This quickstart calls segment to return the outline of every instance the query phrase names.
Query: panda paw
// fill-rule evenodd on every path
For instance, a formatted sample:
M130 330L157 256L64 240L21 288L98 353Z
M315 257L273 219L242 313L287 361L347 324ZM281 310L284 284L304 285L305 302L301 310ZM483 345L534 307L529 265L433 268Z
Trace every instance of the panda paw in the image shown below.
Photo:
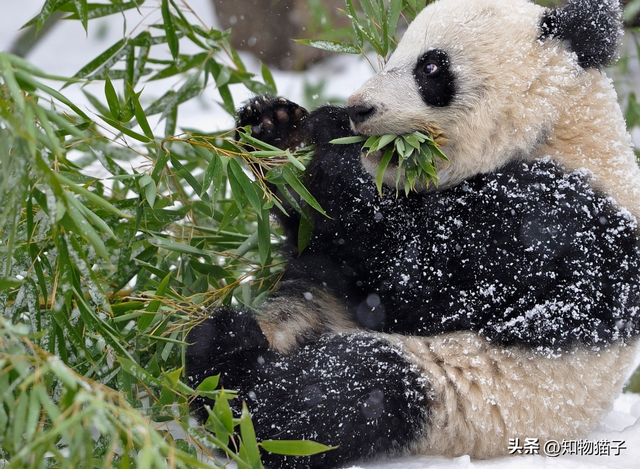
M251 126L251 136L280 149L295 149L304 143L303 125L308 115L308 111L302 107L284 98L277 98L266 96L253 97L243 108L238 110L237 121L237 127Z
M188 344L185 357L187 377L189 385L195 389L205 379L211 376L220 375L219 385L229 389L242 389L254 371L262 366L274 354L269 348L269 344L253 314L249 312L236 310L229 308L224 308L217 311L211 316L193 328L189 333L186 340Z

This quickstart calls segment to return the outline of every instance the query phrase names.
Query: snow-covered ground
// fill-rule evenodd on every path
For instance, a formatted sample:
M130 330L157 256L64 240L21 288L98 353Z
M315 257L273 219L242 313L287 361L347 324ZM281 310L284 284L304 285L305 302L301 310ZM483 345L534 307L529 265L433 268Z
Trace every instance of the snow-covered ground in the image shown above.
M625 394L617 400L613 408L587 440L606 446L607 442L624 441L619 456L566 455L555 457L532 455L484 461L470 461L467 456L451 460L433 457L414 457L364 463L353 467L368 469L462 469L481 468L504 469L508 468L625 469L640 468L640 395ZM71 75L121 37L122 25L118 18L91 22L88 36L77 21L60 23L49 33L49 37L35 48L27 59L50 74ZM343 56L322 64L303 75L273 71L280 92L292 100L301 102L305 79L311 82L326 79L325 96L345 98L360 86L373 72L366 62L354 56ZM180 123L183 127L209 131L231 127L233 120L215 103L219 98L215 90L211 89L181 108ZM36 14L44 0L0 0L0 50L7 50L18 34L18 28ZM215 21L211 0L187 0L205 23L213 25ZM149 102L161 96L171 84L161 83L145 86L143 99ZM142 14L150 16L144 21L148 23L159 16L159 9L143 5ZM79 89L70 87L64 91L76 103L84 98ZM249 93L239 87L233 91L237 104L249 97ZM246 62L254 71L259 72L259 63L245 55ZM133 15L128 22L128 29L134 28L141 20ZM96 95L102 95L101 89L92 89Z

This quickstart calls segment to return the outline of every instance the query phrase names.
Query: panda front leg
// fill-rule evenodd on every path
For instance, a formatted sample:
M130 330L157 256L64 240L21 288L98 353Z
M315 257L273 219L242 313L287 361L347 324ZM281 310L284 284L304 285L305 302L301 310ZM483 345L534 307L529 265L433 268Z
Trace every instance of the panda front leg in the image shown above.
M354 460L380 455L408 452L411 445L422 438L429 413L428 388L415 366L410 363L399 349L375 334L360 333L340 334L326 334L302 344L285 354L272 350L252 313L223 308L193 329L186 340L190 343L186 355L188 383L195 388L207 377L220 373L222 387L238 390L240 396L232 401L235 413L239 412L241 402L245 401L250 411L258 439L307 439L338 447L325 453L308 457L287 457L264 452L263 461L268 468L333 468ZM194 415L202 422L208 416L204 406L212 403L206 398L197 397L192 404Z

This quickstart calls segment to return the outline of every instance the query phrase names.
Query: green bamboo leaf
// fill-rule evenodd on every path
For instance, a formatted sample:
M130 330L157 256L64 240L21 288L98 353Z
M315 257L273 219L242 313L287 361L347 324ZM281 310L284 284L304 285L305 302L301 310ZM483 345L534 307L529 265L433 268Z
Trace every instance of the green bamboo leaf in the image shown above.
M37 386L32 390L38 397L40 403L43 408L48 415L51 422L56 422L60 416L61 412L51 398L46 390L43 386Z
M284 178L287 183L301 196L303 200L316 210L322 214L328 216L324 210L313 196L304 186L292 170L288 166L284 166L282 172Z
M139 185L144 191L146 200L152 209L155 203L156 192L157 190L156 184L152 177L146 174L139 179Z
M234 102L233 97L228 86L229 85L218 86L218 91L223 101L224 102L220 103L224 110L228 112L230 115L235 116L236 106Z
M32 387L29 394L29 402L28 407L27 418L24 436L26 441L31 441L35 434L37 429L40 417L41 410L41 406L37 394ZM34 387L42 387L41 385L37 385Z
M270 94L275 95L277 94L277 87L273 76L270 71L268 67L267 68L263 62L261 65L261 74L266 85L267 85ZM225 68L227 67L223 67L223 69Z
M123 38L110 47L104 52L83 67L73 76L72 80L68 81L65 85L66 86L73 82L73 79L78 79L90 76L91 74L96 75L101 72L107 71L121 59L124 55L128 53L130 49L133 45L130 39Z
M138 321L138 331L144 331L150 325L155 318L156 315L150 313L156 313L159 309L162 303L160 300L154 300L150 302L145 310L147 314L142 315ZM165 296L169 284L171 279L171 271L163 279L157 289L155 296L161 298Z
M319 49L331 52L340 53L354 54L356 55L362 53L362 49L358 46L353 44L339 41L325 40L298 39L294 41L304 45L313 47Z
M107 102L110 112L111 116L115 119L120 119L121 111L120 102L114 87L109 77L106 75L105 82L105 87L104 91Z
M56 90L34 79L28 74L20 70L16 70L16 76L22 81L32 86L41 90L68 106L80 117L88 122L92 121L84 112L67 98ZM13 60L13 56L9 59Z
M351 24L353 30L359 47L361 50L364 45L364 37L361 31L355 24L357 20L357 12L352 0L344 0L347 7L347 16L349 17Z
M154 385L160 387L162 386L162 381L156 378L143 368L136 362L132 359L120 356L116 356L116 359L120 364L125 371L138 380L144 383Z
M88 11L87 0L73 0L76 12L82 24L85 31L88 31Z
M147 73L147 69L145 67L149 58L151 36L148 31L143 31L137 38L135 45L139 48L134 69L133 77L130 83L132 87L136 86L142 76L143 76Z
M100 116L100 118L112 127L122 133L139 141L143 143L149 143L153 140L144 135L138 133L134 131L127 127L122 123L113 119L104 116Z
M242 441L247 457L247 462L251 465L252 469L262 469L262 465L260 461L260 455L255 433L255 432L248 409L245 403L243 403L243 407L240 419L240 430Z
M251 135L251 129L247 127L238 129L239 131L240 141L244 143L248 143L257 148L262 150L280 152L277 154L282 154L282 150L274 146L264 142L252 136Z
M317 454L337 448L337 446L331 447L309 440L263 440L260 444L266 451L277 454L293 456L308 456Z
M223 171L222 164L218 155L213 151L204 149L202 150L210 152L210 160L204 174L201 193L198 195L202 198L206 193L211 185L214 184L214 192L217 192L221 179ZM213 203L215 205L215 197Z
M259 196L253 184L247 175L246 175L237 161L233 159L229 161L230 174L229 172L229 180L235 179L242 191L245 195L259 217L262 217L262 204ZM236 190L238 190L238 186L236 186Z
M116 238L116 236L109 225L93 211L89 209L83 204L72 196L71 197L77 202L75 205L88 220L95 226L111 237Z
M173 17L170 11L169 6L169 0L162 0L161 7L163 22L168 44L172 55L174 60L178 60L179 52L179 42L178 38L176 34L175 27L173 23Z
M224 392L220 390L216 390L218 386L219 382L220 375L210 376L204 379L198 386L195 391L200 395L205 397L216 398Z
M0 72L5 81L5 85L9 91L20 111L25 112L25 101L22 90L17 81L10 61L7 53L0 53Z
M67 367L58 357L51 357L48 361L49 366L51 370L56 376L59 379L63 382L66 388L72 391L77 390L78 386L78 381L72 370Z
M109 254L102 240L98 234L87 220L79 207L78 208L79 202L72 195L65 191L64 193L66 198L67 203L66 208L69 216L79 230L79 234L89 242L94 248L99 256L110 262Z
M18 288L23 284L25 280L21 280L16 278L10 277L6 278L0 278L0 292L2 291L14 289Z
M148 116L153 115L158 113L162 113L161 119L165 119L176 113L179 105L198 95L202 89L199 84L200 71L198 71L190 76L177 92L172 90L169 91L145 110L145 114ZM173 132L168 135L173 135Z
M65 185L74 192L85 197L97 205L121 217L129 219L130 215L117 208L105 199L83 187L79 186L60 174L51 172L51 173L59 184L63 184ZM48 167L44 167L49 171L50 171Z
M368 139L368 138L369 137L357 135L359 136L352 136L339 138L331 140L329 143L336 144L352 144L364 142Z
M376 174L375 181L378 191L382 196L382 187L384 175L387 168L392 158L393 154L393 149L387 149L384 154L379 165L378 170ZM398 175L400 172L398 170Z
M60 6L68 2L70 0L46 0L39 14L23 25L21 29L22 29L35 24L36 26L36 33L38 33L43 25L50 17L55 11L59 10Z
M233 416L231 408L228 402L230 398L223 389L220 391L213 408L213 415L217 421L214 420L214 428L217 436L226 444L228 444L229 436L233 434Z
M640 11L640 0L632 0L628 2L624 10L623 19L629 22L633 20Z
M381 149L383 148L395 140L397 136L395 135L391 135L387 134L380 137L380 140L378 144L377 149Z
M301 216L299 225L298 234L298 253L302 253L302 252L308 245L312 238L314 225L313 220L310 220L310 217L306 216Z
M387 28L390 39L393 39L397 26L398 21L402 11L403 5L403 0L390 0L389 8L387 14Z
M225 212L222 219L220 223L220 230L224 230L230 223L236 219L243 209L241 202L236 197L236 203L229 204L229 206Z
M45 132L47 138L44 144L53 154L61 158L64 158L64 153L60 145L56 134L52 126L47 114L43 108L37 105L33 105L32 107L38 119L38 121Z
M147 80L149 81L154 81L174 76L188 71L196 67L202 66L210 57L209 53L204 52L191 56L181 56L179 61L172 62L166 67ZM217 83L219 87L222 84ZM231 72L229 70L229 77Z
M17 402L13 403L13 411L15 412L13 418L13 442L17 451L22 445L22 437L26 423L26 419L28 407L28 394L24 391L17 397Z
M159 247L167 249L176 252L186 254L190 254L198 256L202 256L210 260L211 260L211 253L208 252L190 245L181 243L168 239L153 236L153 238L149 240L150 243Z
M141 6L147 0L134 0L136 1L124 2L119 1L112 4L88 4L87 17L89 20L119 13ZM79 19L79 16L75 9L65 5L58 9L62 11L74 12L63 19L67 20L75 20ZM70 0L63 0L67 2Z
M171 162L174 168L174 171L188 183L192 187L196 194L202 193L202 186L200 182L195 178L187 168L185 168L178 158L171 154Z
M411 134L407 134L402 136L402 137L406 143L414 148L419 149L420 149L421 143L415 135Z
M263 210L258 221L258 249L261 265L266 266L270 262L271 246L271 229L268 210Z
M140 93L135 93L133 89L129 83L127 83L126 86L129 90L131 98L134 108L134 114L136 118L138 124L148 138L152 140L154 139L154 135L151 129L146 116L142 107L139 101Z
M7 434L7 428L10 418L7 412L6 412L4 404L0 398L0 431L3 435L7 435L5 438L5 443L8 447L9 443L9 437ZM0 383L3 389L7 389L9 385L8 384ZM9 393L5 393L5 396L8 396Z
M301 171L305 171L306 169L305 165L292 155L288 148L285 152L286 155L289 160L295 167Z

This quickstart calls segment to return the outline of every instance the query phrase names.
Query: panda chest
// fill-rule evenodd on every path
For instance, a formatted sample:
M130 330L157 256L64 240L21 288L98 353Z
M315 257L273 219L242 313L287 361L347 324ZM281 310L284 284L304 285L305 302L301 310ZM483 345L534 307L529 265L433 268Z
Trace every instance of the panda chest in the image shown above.
M509 171L478 177L452 189L429 194L417 194L408 198L387 197L377 201L365 215L351 213L337 215L341 242L336 244L330 255L347 268L359 297L366 299L375 293L386 310L393 313L396 326L402 323L402 317L414 315L416 310L428 311L432 319L457 318L458 324L448 324L452 329L469 328L487 311L506 310L516 316L546 301L546 297L563 287L577 294L592 295L603 290L603 283L629 286L640 280L636 230L634 224L614 208L607 199L596 195L580 177L561 174L554 167L539 166L517 167ZM627 269L619 270L621 264L628 265Z

